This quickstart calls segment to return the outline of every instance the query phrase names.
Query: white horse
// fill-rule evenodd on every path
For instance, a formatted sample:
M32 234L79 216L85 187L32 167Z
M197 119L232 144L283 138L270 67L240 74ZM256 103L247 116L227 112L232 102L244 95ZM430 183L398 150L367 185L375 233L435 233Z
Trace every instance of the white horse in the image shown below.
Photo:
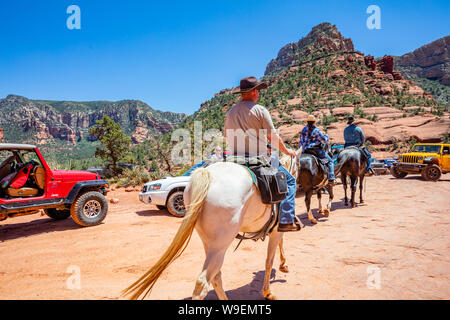
M215 290L219 299L228 299L222 286L221 269L226 251L239 232L254 233L262 229L271 216L271 205L262 204L260 193L247 169L240 165L230 162L220 162L210 165L209 167L196 169L193 173L190 182L184 191L184 198L187 209L186 215L170 246L156 264L139 279L124 291L124 295L130 294L132 299L144 298L150 291L162 273L170 263L180 256L188 244L195 227L203 243L206 256L202 270L197 279L192 299L202 299L208 294L210 283ZM280 245L281 261L280 270L288 272L282 247L282 234L275 227L270 234L265 269L265 274L262 294L267 299L276 299L270 290L270 275L277 246ZM288 156L281 159L294 174L297 170L296 162ZM296 159L300 155L298 151Z

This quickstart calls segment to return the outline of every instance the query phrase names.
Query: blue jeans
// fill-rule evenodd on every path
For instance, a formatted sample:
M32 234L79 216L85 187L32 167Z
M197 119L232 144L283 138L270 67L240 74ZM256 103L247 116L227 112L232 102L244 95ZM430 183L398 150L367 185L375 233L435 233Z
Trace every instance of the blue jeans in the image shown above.
M367 171L370 169L372 160L371 154L368 150L364 148L363 151L365 154L367 158L367 168L366 172Z
M324 158L328 159L329 179L330 180L335 180L334 169L334 163L332 158L327 153L320 149L317 149L315 150L319 158Z
M296 181L294 177L280 164L279 166L279 170L285 173L287 178L288 191L287 194L286 199L280 202L280 213L279 222L285 224L293 224L295 217L295 205L296 185Z

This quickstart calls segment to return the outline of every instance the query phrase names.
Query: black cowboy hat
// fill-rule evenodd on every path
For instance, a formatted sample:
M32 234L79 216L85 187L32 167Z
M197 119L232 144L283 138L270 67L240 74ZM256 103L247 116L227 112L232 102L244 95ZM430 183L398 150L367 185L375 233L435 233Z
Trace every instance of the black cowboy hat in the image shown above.
M258 90L265 89L269 86L266 83L258 81L255 77L246 77L240 80L240 86L236 87L232 90L232 93L235 94L247 92L249 92L255 89Z
M347 120L347 124L350 124L354 122L355 121L354 116L349 116Z

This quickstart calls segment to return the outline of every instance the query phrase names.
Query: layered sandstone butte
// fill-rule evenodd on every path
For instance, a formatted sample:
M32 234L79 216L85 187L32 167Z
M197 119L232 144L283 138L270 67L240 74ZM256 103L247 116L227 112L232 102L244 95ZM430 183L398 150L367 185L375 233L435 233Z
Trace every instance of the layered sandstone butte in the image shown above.
M4 99L0 99L0 111L3 116L0 119L0 126L7 130L9 135L13 137L15 143L26 142L31 142L39 144L48 144L57 139L74 146L80 141L89 137L89 128L106 115L120 124L123 131L132 137L133 143L139 143L148 138L149 134L158 135L166 133L176 127L185 119L186 115L154 110L144 103L137 100L124 100L116 102L99 101L89 102L49 101L38 101L15 95L9 95Z
M305 37L298 42L288 44L281 48L276 59L273 59L266 67L265 75L269 74L297 63L302 57L312 56L316 54L320 54L334 52L347 52L354 51L353 43L351 39L343 37L335 25L325 22L312 28L311 32Z
M406 75L413 78L414 77L425 78L433 80L437 80L442 84L449 86L450 84L450 58L449 54L450 48L450 35L439 39L429 44L423 46L412 52L396 58L396 65L401 68L402 72Z
M0 143L3 143L4 141L4 133L3 128L0 128Z

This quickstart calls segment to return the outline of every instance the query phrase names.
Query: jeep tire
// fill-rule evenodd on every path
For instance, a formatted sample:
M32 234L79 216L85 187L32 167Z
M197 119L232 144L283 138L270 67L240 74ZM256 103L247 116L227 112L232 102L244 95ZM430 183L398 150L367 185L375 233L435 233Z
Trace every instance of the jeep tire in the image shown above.
M167 209L169 213L176 217L184 217L186 213L183 196L184 191L176 191L170 195L167 201Z
M428 165L424 170L425 172L424 174L426 178L426 180L432 181L436 181L440 178L442 173L440 167L435 164L430 164L432 165Z
M70 214L73 220L78 224L82 226L94 226L99 224L105 219L108 209L108 203L106 199L100 192L94 191L90 191L79 195L72 205L70 209Z
M399 171L398 167L394 165L393 164L390 168L390 174L396 178L403 178L407 176L407 172L405 172Z
M63 220L69 217L70 215L70 210L66 209L67 210L58 210L54 208L50 208L52 209L44 209L44 213L51 218L55 220Z

